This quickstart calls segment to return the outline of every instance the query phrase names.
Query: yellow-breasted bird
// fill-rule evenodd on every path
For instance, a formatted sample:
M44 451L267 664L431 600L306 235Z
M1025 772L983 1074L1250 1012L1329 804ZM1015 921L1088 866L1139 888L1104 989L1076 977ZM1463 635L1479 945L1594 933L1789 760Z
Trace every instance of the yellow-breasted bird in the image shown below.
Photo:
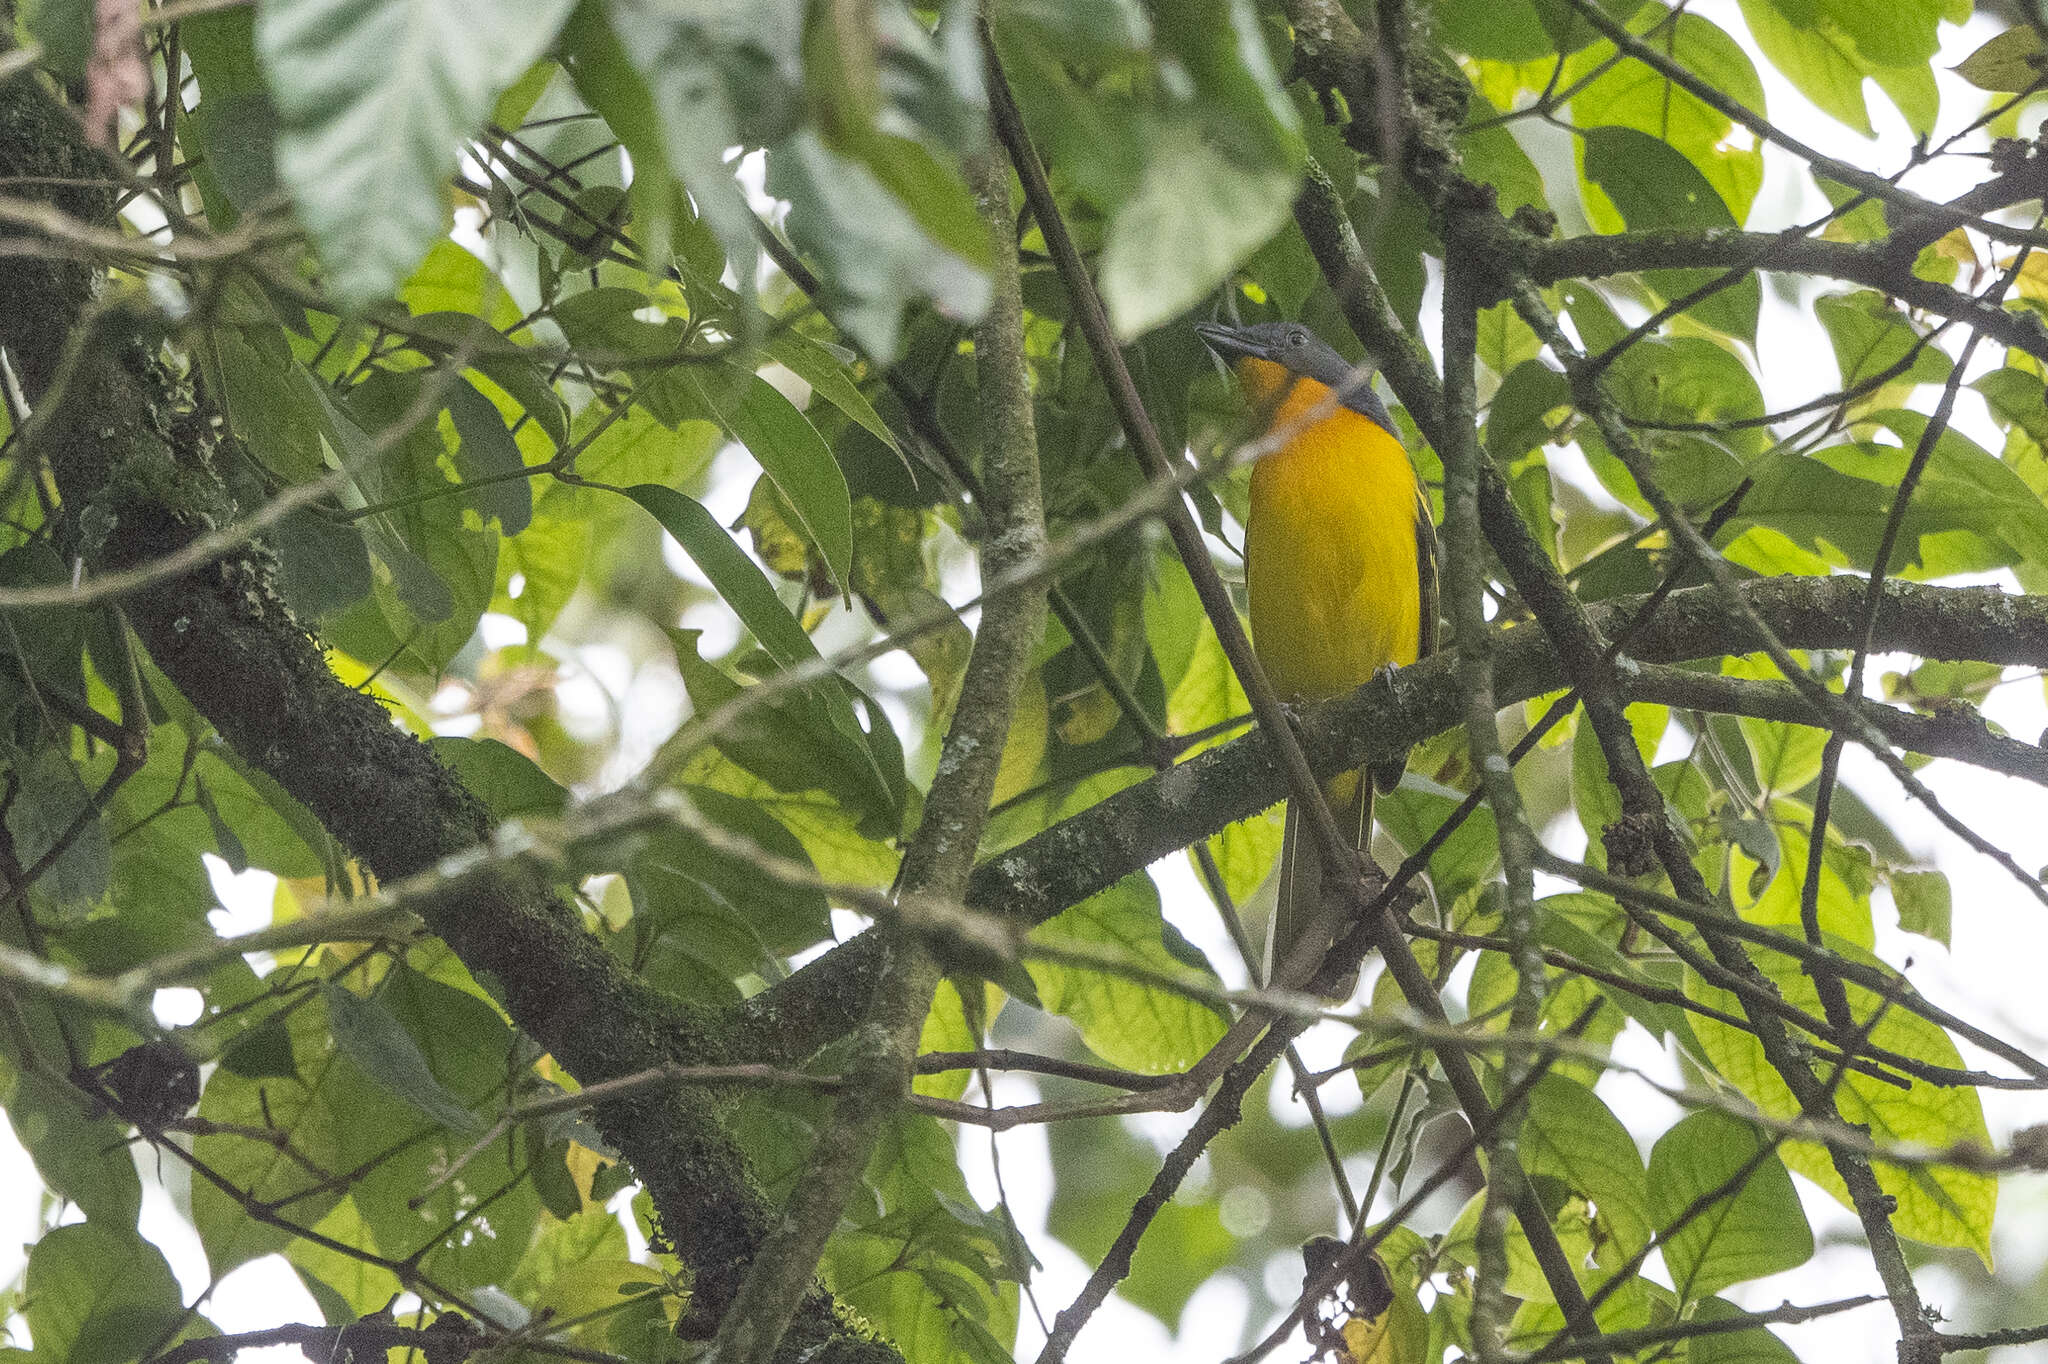
M1386 408L1370 386L1370 371L1356 369L1304 325L1283 322L1240 326L1196 324L1204 343L1230 365L1265 434L1279 443L1252 468L1245 555L1252 641L1262 667L1283 699L1319 700L1351 691L1384 670L1411 664L1436 648L1438 587L1435 537L1429 506ZM1321 861L1297 811L1290 807L1285 824L1277 905L1269 946L1269 964L1283 961L1320 905ZM1369 842L1374 791L1392 791L1405 767L1406 755L1332 778L1324 788L1342 828L1362 850Z

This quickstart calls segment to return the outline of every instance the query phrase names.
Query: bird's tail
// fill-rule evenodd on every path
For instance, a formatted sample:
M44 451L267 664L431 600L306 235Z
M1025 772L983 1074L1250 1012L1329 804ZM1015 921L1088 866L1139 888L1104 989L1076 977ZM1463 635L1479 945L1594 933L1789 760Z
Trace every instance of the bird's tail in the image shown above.
M1275 915L1268 945L1267 977L1284 961L1321 909L1324 868L1314 839L1295 802L1290 800L1285 818ZM1396 768L1389 783L1377 768L1367 780L1365 768L1342 774L1325 783L1324 792L1342 831L1356 848L1365 849L1370 842L1374 788L1390 789L1401 773ZM1332 939L1326 936L1321 945L1326 951Z

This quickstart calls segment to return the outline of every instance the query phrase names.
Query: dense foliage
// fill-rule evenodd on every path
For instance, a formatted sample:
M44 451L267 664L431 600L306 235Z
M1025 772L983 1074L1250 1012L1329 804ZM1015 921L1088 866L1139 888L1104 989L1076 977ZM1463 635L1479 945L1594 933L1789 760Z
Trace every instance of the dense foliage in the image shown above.
M1916 854L1936 826L2010 869L2003 895L2040 911L2039 849L1991 846L1918 783L1930 757L2048 782L2042 750L1987 725L1977 707L2048 666L2048 175L2043 18L1963 1L1339 0L474 0L20 0L0 37L0 889L0 1101L46 1192L41 1228L0 1310L16 1346L90 1364L227 1358L246 1345L598 1360L1010 1360L1022 1339L1057 1364L1110 1292L1171 1327L1205 1283L1234 1277L1253 1301L1243 1342L1183 1340L1190 1359L1251 1347L1350 1359L1789 1360L1768 1324L1890 1311L1902 1361L2048 1337L2035 1294L1990 1272L2000 1181L2043 1160L2037 1139L1992 1139L1978 1091L2048 1085L1991 1000L1966 1017L1924 999L1908 971L1974 913ZM1443 527L1448 654L1280 723L1235 616L1253 432L1189 321L1298 319L1381 374ZM1367 963L1354 999L1319 1015L1300 961L1265 987L1258 957L1286 794L1417 741L1365 875L1335 878L1350 925L1320 981ZM959 1156L1041 1123L1053 1190L1045 1229L1093 1271L1074 1304L1034 1300L1032 1239ZM266 1255L288 1261L323 1318L220 1338L208 1286ZM1851 1209L1872 1298L1821 1302L1798 1179ZM1676 1112L1641 1146L1610 1104L1621 1037L1677 1059ZM196 1229L210 1281L181 1284L138 1218L150 1184ZM1844 750L1875 753L1929 824L1894 830L1839 776ZM1910 129L1899 164L1848 165L1799 133ZM1345 1064L1312 1073L1292 1043L1343 1029ZM1936 1302L1915 1271L1940 1261L1975 1300ZM1768 108L1759 54L1811 107ZM1968 23L1973 55L1937 81L1936 51Z

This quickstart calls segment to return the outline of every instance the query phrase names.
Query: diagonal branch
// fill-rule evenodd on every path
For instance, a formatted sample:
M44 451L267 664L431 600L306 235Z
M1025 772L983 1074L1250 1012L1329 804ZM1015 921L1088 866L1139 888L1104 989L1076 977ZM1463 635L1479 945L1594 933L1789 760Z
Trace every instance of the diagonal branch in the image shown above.
M810 1291L819 1257L888 1122L897 1116L908 1088L921 1028L939 978L938 964L905 922L883 922L870 935L881 947L869 988L874 1002L854 1043L858 1053L846 1076L847 1086L720 1330L713 1354L747 1364L769 1364L795 1306ZM957 902L965 891L1000 766L1014 706L1044 629L1047 590L1038 583L991 596L984 608L958 700L918 828L904 856L898 884L903 901ZM981 564L984 581L999 580L1043 555L1047 544L1008 176L991 153L969 167L994 256L992 301L974 336L986 488Z

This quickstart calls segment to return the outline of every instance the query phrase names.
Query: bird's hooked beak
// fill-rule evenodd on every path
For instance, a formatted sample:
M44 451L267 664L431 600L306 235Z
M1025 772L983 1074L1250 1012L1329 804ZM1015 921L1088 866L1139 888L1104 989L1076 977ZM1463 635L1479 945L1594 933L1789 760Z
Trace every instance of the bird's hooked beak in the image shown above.
M1241 359L1273 360L1270 347L1251 339L1244 329L1217 323L1195 323L1193 329L1209 349L1228 364L1233 365Z

